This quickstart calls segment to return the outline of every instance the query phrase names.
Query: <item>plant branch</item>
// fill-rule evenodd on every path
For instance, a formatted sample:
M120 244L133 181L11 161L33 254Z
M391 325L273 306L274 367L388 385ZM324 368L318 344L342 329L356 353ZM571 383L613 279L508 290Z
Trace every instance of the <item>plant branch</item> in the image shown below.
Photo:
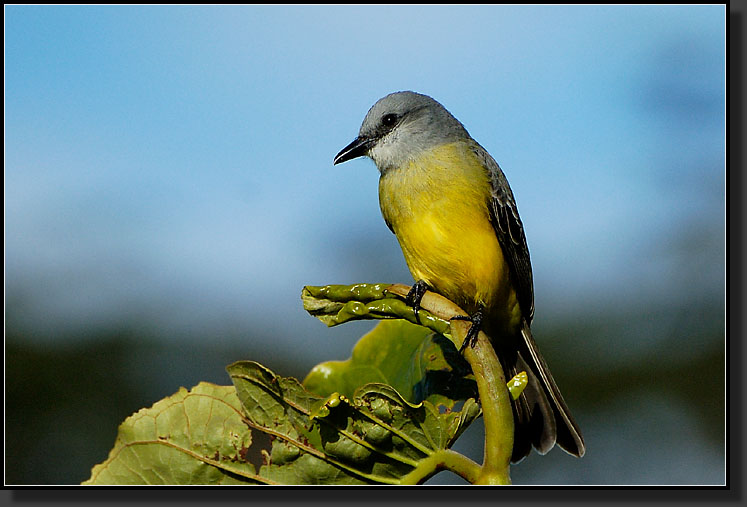
M439 451L427 457L409 474L403 478L403 483L411 484L420 483L440 470L447 469L476 484L510 484L509 468L513 445L514 425L511 403L504 373L488 337L481 330L474 347L467 347L463 355L472 368L477 385L485 423L485 450L483 466L479 466L467 458L452 451ZM416 322L414 310L403 301L411 288L405 285L359 284L350 286L305 287L302 295L306 309L329 325L335 325L351 320L363 319L400 318ZM462 320L450 320L467 314L450 300L428 290L421 300L420 324L449 337L459 349L472 323ZM519 378L517 392L523 389Z
M474 347L465 347L464 356L471 366L477 385L484 417L485 431L485 449L483 466L474 484L510 484L509 468L513 446L514 424L511 403L504 373L496 354L487 336L481 331ZM429 300L424 297L421 305L437 317L447 319L467 314L440 295L431 293ZM460 348L472 323L462 320L451 320L452 338ZM390 292L404 290L397 287L389 287Z
M464 353L465 359L470 363L476 380L484 417L485 435L485 445L483 466L475 484L492 484L505 485L510 484L509 468L513 448L514 428L513 415L505 378L502 368L495 352L486 335L480 332L474 348L466 347ZM458 326L465 328L459 334L464 338L470 323L463 321L452 321L452 329Z
M421 461L416 468L402 478L400 484L407 485L421 484L441 470L448 470L458 475L473 484L477 483L481 475L481 467L475 462L463 455L449 449L445 449L434 453Z

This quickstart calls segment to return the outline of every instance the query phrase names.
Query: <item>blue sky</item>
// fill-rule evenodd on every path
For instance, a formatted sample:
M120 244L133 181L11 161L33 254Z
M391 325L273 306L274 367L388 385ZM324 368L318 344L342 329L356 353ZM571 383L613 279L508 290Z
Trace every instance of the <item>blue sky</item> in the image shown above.
M724 305L725 136L725 7L716 5L496 6L5 6L5 250L6 299L14 304L11 318L29 328L38 339L57 340L79 330L136 321L157 329L163 338L188 348L190 339L244 344L247 335L263 336L264 364L299 349L308 368L324 360L346 358L355 339L372 324L356 323L329 330L302 311L299 292L305 284L411 281L396 240L381 218L377 200L377 170L364 158L333 167L333 156L353 139L368 108L384 94L408 89L431 95L451 111L502 166L516 196L533 261L537 324L564 317L579 320L629 306L663 305L675 312L684 299ZM683 457L652 451L644 459L665 471L647 479L687 483L703 462L714 476L699 470L698 481L719 482L721 454L691 455L671 436L664 448L681 450ZM602 335L593 343L564 344L567 354L594 354L598 365L625 357L650 355L665 334L648 331L635 348ZM614 482L620 469L590 463ZM679 417L673 404L657 421Z
M389 263L371 274L408 282L403 260L378 211L376 168L367 159L332 167L332 156L354 137L367 108L382 95L409 88L439 99L495 157L509 177L527 232L537 285L538 313L568 310L560 295L569 292L582 303L609 296L609 284L622 285L614 297L662 286L649 272L660 271L652 251L671 229L703 216L716 235L723 229L724 155L724 6L423 6L59 7L10 6L6 8L5 193L7 286L39 285L48 320L83 321L159 307L173 310L174 321L232 318L254 318L256 313L298 311L299 288L306 283L351 282L368 279L366 268L356 264L355 251L376 252Z
M376 201L377 172L368 160L332 167L331 157L354 136L367 109L380 96L403 88L432 95L454 113L502 165L514 190L527 231L541 303L545 286L552 306L554 285L580 293L607 294L607 280L646 280L646 262L630 262L658 235L710 205L688 187L704 186L714 195L724 192L724 8L719 6L653 6L211 7L49 7L13 6L6 8L6 193L6 267L9 286L36 279L50 298L49 318L90 319L144 303L172 305L180 322L197 307L221 308L239 318L266 303L283 313L294 306L303 283L357 282L355 259L338 259L335 243L359 237L362 248L387 252L393 277L407 277L396 243L383 226ZM712 221L724 211L708 209Z

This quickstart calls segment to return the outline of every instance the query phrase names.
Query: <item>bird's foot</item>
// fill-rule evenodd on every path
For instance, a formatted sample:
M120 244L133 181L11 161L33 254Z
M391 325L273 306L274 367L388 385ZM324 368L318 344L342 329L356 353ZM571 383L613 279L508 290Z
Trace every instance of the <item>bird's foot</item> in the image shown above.
M409 305L413 307L414 312L417 323L420 324L419 314L420 304L425 292L429 290L429 287L424 280L418 280L411 288L406 297L405 300Z
M450 320L460 320L469 321L472 323L459 350L461 354L468 345L472 348L474 348L482 324L483 316L482 311L478 311L471 316L455 316Z

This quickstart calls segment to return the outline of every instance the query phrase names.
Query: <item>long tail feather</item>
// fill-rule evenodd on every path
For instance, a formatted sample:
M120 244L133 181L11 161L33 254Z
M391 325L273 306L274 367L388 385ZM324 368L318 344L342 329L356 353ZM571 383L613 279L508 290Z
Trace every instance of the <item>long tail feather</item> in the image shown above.
M517 462L527 456L533 447L541 454L547 453L556 443L569 454L580 457L585 454L585 445L582 435L565 402L533 338L529 325L525 321L521 330L522 339L517 341L517 349L508 355L505 351L499 354L508 378L522 371L527 371L528 383L520 397L514 402L515 434L512 462Z

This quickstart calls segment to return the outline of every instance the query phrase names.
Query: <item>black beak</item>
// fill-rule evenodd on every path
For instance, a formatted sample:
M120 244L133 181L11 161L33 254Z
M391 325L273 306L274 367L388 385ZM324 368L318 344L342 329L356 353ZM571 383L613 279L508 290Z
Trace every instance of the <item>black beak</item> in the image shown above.
M366 155L369 149L373 144L373 140L368 138L361 137L359 136L337 154L334 159L334 165L359 157Z

